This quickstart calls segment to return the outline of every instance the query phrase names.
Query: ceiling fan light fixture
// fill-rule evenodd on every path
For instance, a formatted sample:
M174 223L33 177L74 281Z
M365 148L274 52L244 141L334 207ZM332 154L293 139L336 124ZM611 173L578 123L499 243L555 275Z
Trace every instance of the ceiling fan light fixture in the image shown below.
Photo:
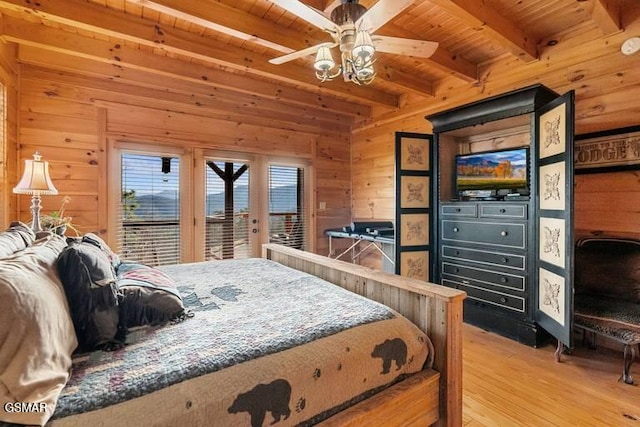
M359 85L369 85L374 81L376 74L373 65L376 60L370 60L366 62L359 61L354 61L348 58L345 73L344 71L345 80L350 81Z
M323 72L327 72L336 66L332 56L330 50L328 46L323 46L318 49L315 60L314 64L314 68L318 71Z
M352 56L355 58L361 58L363 62L368 62L375 52L375 48L372 41L371 37L368 31L364 30L359 30L361 31L357 31L354 45L352 49Z
M376 76L374 67L376 52L380 52L429 58L435 51L439 43L418 40L376 35L376 46L373 42L372 34L404 10L412 5L415 0L378 0L368 9L356 0L339 0L340 5L334 7L329 18L324 14L299 0L269 0L273 3L315 26L329 33L333 41L298 50L270 60L269 62L277 65L312 54L316 55L313 64L317 78L323 82L330 81L342 74L345 82L352 82L359 85L367 85L372 83ZM330 50L335 47L339 48L340 60L334 61ZM334 5L338 0L329 2Z

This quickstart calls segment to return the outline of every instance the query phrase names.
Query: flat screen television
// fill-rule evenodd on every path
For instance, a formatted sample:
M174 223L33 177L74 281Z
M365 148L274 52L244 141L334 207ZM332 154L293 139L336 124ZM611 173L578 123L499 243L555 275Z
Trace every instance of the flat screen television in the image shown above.
M508 149L466 154L456 156L456 186L458 193L462 195L477 192L497 194L495 192L510 192L515 193L524 189L528 190L528 161L529 151L528 146Z

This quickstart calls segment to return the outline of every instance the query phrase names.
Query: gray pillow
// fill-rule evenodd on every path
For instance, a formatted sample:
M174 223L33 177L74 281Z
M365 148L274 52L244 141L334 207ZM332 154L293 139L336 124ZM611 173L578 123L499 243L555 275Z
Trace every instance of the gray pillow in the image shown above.
M68 239L69 244L61 253L57 263L57 267L69 304L80 350L87 351L98 349L117 347L116 343L120 338L116 339L119 319L118 296L115 273L111 261L99 245L80 239Z
M0 258L4 258L9 256L16 252L25 248L35 241L36 236L29 226L21 222L16 221L11 223L9 227L6 231L0 233Z

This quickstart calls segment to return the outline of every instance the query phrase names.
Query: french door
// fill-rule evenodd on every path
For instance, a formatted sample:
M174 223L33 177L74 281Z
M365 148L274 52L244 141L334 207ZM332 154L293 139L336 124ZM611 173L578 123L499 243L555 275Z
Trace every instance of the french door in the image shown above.
M256 208L257 196L253 176L256 171L255 163L248 159L239 160L217 157L204 157L204 191L203 195L204 213L204 260L239 259L257 256L257 245L259 241L259 220Z
M209 151L205 150L200 153L196 152L194 185L196 194L203 195L195 198L196 226L196 260L236 259L261 256L261 244L271 242L305 250L311 247L310 233L312 218L309 214L311 205L310 188L310 165L297 159L277 158L256 154Z
M266 155L229 152L138 143L111 141L109 148L109 189L107 197L109 225L109 243L127 259L151 265L210 260L237 259L261 256L262 243L273 242L304 250L313 248L313 237L309 231L315 229L311 212L312 201L310 163L293 158L274 158Z
M126 260L154 266L183 262L192 258L192 253L186 237L190 232L189 219L191 211L188 201L190 197L189 178L190 151L173 147L161 147L145 144L116 142L111 146L108 163L109 177L107 200L109 224L109 243Z

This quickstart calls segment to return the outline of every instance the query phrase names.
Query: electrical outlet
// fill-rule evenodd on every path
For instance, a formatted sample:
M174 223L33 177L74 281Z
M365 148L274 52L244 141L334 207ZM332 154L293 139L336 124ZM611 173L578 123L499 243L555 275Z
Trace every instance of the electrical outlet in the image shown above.
M325 201L321 201L320 203L319 201L319 210L326 210L326 203Z

